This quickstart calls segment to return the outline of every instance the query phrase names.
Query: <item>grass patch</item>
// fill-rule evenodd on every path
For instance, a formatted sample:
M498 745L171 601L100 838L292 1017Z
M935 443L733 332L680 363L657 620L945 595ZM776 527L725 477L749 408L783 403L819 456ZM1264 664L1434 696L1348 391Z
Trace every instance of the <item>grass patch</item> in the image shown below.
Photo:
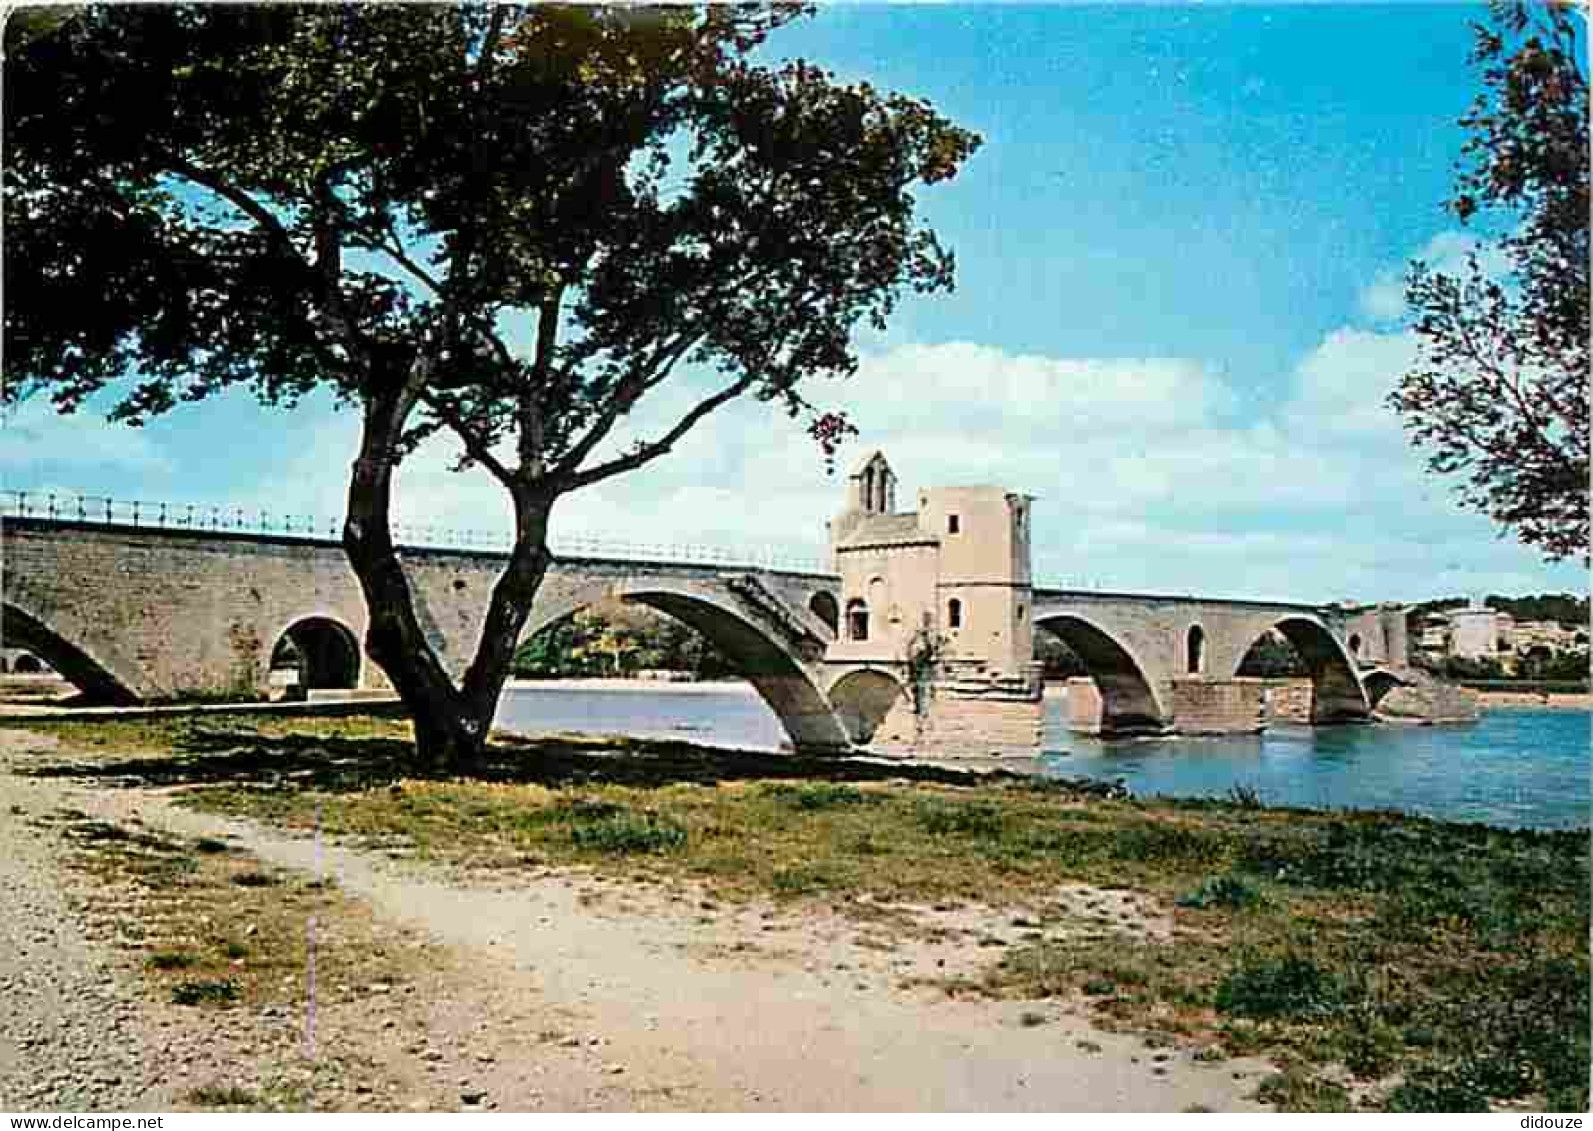
M300 1004L305 982L305 935L311 914L336 927L319 935L316 962L326 987L363 985L373 980L401 980L396 951L374 942L367 908L331 890L312 890L305 884L281 882L245 852L202 853L192 841L164 837L139 828L122 828L123 835L80 836L81 829L95 824L82 814L63 810L46 819L72 848L65 858L71 866L93 877L95 890L102 894L96 912L115 921L116 934L144 939L145 951L138 965L151 996L189 1006ZM322 989L324 1000L334 1005L340 992ZM405 947L404 960L419 956Z
M171 989L171 999L174 1004L190 1006L231 1004L238 1001L241 995L237 983L230 979L193 979L178 983Z
M64 750L61 766L37 771L187 787L185 805L366 841L374 848L447 863L584 867L601 876L699 885L717 900L815 900L853 914L899 905L981 904L1024 909L1035 929L965 988L997 997L1083 999L1099 1025L1168 1035L1220 1055L1269 1054L1295 1066L1267 1090L1272 1102L1320 1110L1340 1102L1339 1067L1370 1085L1370 1102L1402 1109L1532 1096L1554 1097L1554 1110L1586 1109L1589 1057L1589 857L1587 832L1520 832L1371 813L1332 813L1274 807L1241 790L1226 800L1137 802L1065 783L970 775L944 769L693 748L679 743L496 740L476 781L425 773L408 760L405 727L391 720L230 718L54 727ZM239 906L199 948L205 961L182 975L234 976L221 945L259 917L238 982L248 1000L260 966L279 976L302 948L302 917L285 923L267 904L340 897L294 884L254 890L228 878L252 866L237 853L163 849L99 832L79 845L118 860L119 871L176 902L214 897L213 884ZM1061 886L1129 889L1171 923L1171 938L1129 934L1119 919L1057 909ZM144 744L134 758L95 744L110 734Z
M261 1097L249 1089L233 1084L206 1084L193 1089L184 1097L188 1103L203 1107L258 1107L264 1102Z
M265 872L256 870L249 870L234 874L230 879L233 884L243 887L266 887L275 886L280 882L277 877Z
M1292 1066L1264 1079L1258 1087L1256 1098L1263 1102L1275 1105L1280 1111L1302 1113L1344 1113L1352 1110L1346 1090L1340 1085L1314 1075L1303 1068Z
M185 951L161 950L150 954L145 961L146 965L152 970L163 971L186 969L194 965L197 960L193 954Z
M571 841L576 847L612 855L624 855L665 852L682 847L687 842L687 830L679 825L651 814L639 814L620 812L595 819L572 823L570 830Z
M1216 907L1232 909L1241 909L1258 905L1266 901L1264 894L1252 880L1240 875L1224 875L1206 879L1197 888L1180 896L1176 902L1179 907L1202 909Z
M792 784L784 782L777 782L764 787L762 791L763 795L799 811L815 811L831 809L841 806L864 805L876 799L856 786L826 782Z
M1222 980L1215 993L1215 1005L1220 1013L1257 1020L1306 1020L1334 1015L1344 1003L1345 992L1338 979L1308 958L1295 954L1288 954L1278 958L1264 958L1239 965Z

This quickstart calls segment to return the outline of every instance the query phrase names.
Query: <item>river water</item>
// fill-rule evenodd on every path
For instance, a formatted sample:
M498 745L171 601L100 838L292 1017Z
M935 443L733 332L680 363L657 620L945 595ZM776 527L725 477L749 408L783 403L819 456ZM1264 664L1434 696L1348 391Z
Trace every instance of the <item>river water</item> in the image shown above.
M1044 749L1034 766L1039 773L1122 781L1138 796L1223 797L1237 786L1254 790L1267 804L1329 808L1390 809L1453 820L1542 829L1588 826L1593 735L1589 711L1495 709L1475 725L1432 727L1387 725L1323 728L1278 727L1261 735L1102 741L1067 730L1063 699L1047 698ZM776 750L786 738L777 719L749 687L598 688L551 685L515 686L505 694L496 724L521 733L579 732L682 739L702 744Z

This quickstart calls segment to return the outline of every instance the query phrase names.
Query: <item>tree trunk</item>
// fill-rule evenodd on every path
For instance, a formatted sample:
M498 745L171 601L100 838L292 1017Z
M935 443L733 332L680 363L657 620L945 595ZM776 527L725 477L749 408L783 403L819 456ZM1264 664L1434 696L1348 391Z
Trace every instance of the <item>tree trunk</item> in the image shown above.
M367 651L387 675L413 720L418 761L430 772L461 773L478 770L484 763L486 740L523 626L551 559L546 544L551 497L516 491L516 541L503 575L495 585L477 651L460 686L456 687L424 632L415 613L413 594L391 537L390 512L392 478L397 462L395 447L414 400L401 394L367 399L360 452L351 475L343 542L350 564L360 582L368 610Z

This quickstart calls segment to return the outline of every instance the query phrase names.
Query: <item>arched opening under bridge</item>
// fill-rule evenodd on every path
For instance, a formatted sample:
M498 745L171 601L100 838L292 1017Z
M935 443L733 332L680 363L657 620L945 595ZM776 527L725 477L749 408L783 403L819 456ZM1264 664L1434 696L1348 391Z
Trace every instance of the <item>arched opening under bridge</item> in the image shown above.
M279 637L271 656L271 668L273 672L293 671L296 675L288 687L289 698L306 698L310 690L333 689L352 689L359 686L361 651L354 633L340 622L320 615L297 620Z
M642 578L630 583L610 583L552 601L544 608L534 608L523 638L530 641L553 625L590 606L612 600L645 606L687 626L706 639L755 690L773 713L795 750L812 753L845 753L853 743L850 735L804 665L805 658L763 626L752 621L727 592L723 597L696 587Z
M1358 676L1355 662L1347 650L1326 626L1319 621L1303 616L1288 616L1280 619L1268 628L1285 639L1312 684L1312 698L1309 721L1314 724L1361 723L1369 720L1371 707L1367 694ZM1265 632L1245 654L1236 668L1235 675L1244 674L1247 662L1266 636Z
M1049 614L1036 622L1039 627L1059 637L1079 660L1099 693L1101 708L1097 730L1104 737L1165 733L1169 728L1168 714L1164 709L1141 664L1125 645L1096 625L1076 614Z
M906 695L905 689L893 675L877 670L860 670L846 673L830 687L829 699L837 716L853 741L860 744L869 743L893 706Z
M138 697L127 684L113 672L111 662L94 655L90 646L73 642L40 619L12 604L6 603L0 606L0 633L9 647L25 648L78 690L85 704L128 705L138 702Z

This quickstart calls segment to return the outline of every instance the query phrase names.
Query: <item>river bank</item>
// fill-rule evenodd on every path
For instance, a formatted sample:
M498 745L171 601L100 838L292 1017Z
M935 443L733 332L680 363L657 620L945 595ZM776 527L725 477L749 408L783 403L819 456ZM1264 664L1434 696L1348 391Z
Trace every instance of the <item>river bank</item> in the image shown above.
M251 719L229 716L36 723L0 729L0 798L28 815L8 825L7 868L67 869L78 856L80 904L127 918L93 933L128 940L105 955L125 1001L143 1001L127 1029L172 1012L183 986L213 986L217 1001L175 1012L185 1035L216 1031L229 1056L194 1053L199 1086L175 1094L189 1106L358 1108L774 1109L1160 1110L1545 1108L1586 1104L1587 835L1509 832L1392 816L1269 809L1254 802L1118 801L1094 785L664 743L498 740L476 778L429 777L408 762L407 725L393 719ZM333 1068L286 1088L282 1018L303 1015L302 949L285 945L266 962L243 939L294 936L286 915L314 913L316 892L331 930L323 990ZM29 1043L0 1081L19 1088L50 1047ZM363 972L338 955L378 956ZM158 1057L127 1070L159 1073Z
M745 680L683 681L617 678L579 678L548 680L510 680L505 690L537 692L558 690L633 691L653 693L710 694L733 692L756 695L756 689ZM1548 694L1490 691L1476 693L1483 709L1516 709L1593 710L1593 693L1556 693ZM1064 681L1045 684L1043 695L1047 701L1066 700L1068 691Z

